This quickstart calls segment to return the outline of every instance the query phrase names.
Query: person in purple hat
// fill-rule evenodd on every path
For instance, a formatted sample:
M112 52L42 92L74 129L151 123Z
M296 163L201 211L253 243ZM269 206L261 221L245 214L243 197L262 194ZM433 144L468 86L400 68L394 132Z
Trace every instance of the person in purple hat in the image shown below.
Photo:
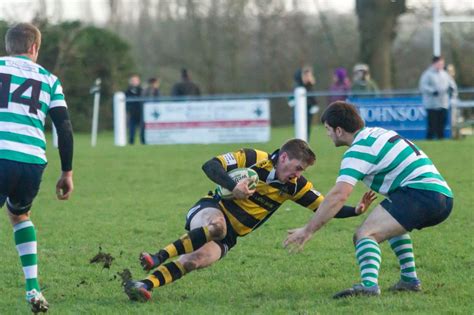
M333 75L333 83L330 88L331 93L332 93L329 97L329 103L331 103L340 100L344 101L347 97L348 93L351 89L351 84L350 80L347 75L347 72L345 68L340 67L335 69Z

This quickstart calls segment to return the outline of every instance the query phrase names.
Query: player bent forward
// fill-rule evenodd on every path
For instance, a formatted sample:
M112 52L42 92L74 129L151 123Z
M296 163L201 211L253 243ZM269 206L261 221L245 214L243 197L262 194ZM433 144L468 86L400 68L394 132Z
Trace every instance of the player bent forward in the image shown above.
M203 164L203 170L212 181L232 191L234 200L222 199L216 195L202 198L188 211L185 227L189 232L174 242L166 246L155 254L144 253L140 254L140 263L147 272L158 267L149 277L140 281L130 281L125 284L124 290L131 300L146 301L150 299L152 289L172 282L180 278L185 274L197 269L208 267L221 258L237 243L237 237L247 235L262 224L287 200L291 200L316 212L324 198L302 174L310 166L314 164L316 156L305 141L293 139L288 141L278 150L271 154L253 149L244 149L215 157ZM244 179L236 184L227 173L235 168L251 167L259 176L259 182L254 190L248 189L249 179ZM375 194L369 191L363 197L357 208L341 205L336 217L346 217L355 216L365 211L373 200ZM180 257L172 262L165 263L169 258Z
M301 249L311 236L333 217L351 194L354 185L360 180L373 190L387 197L372 212L355 233L354 238L356 257L360 267L361 283L338 293L333 298L338 298L357 295L379 295L378 277L381 258L379 244L387 239L399 261L402 278L390 290L421 291L421 283L416 273L412 242L408 232L439 224L449 216L453 205L453 194L446 182L426 154L415 145L394 132L380 128L364 128L364 124L355 107L347 103L338 101L331 104L322 115L321 120L327 129L327 133L336 146L349 146L343 157L339 174L335 185L328 194L316 213L306 226L290 231L284 245L294 249Z

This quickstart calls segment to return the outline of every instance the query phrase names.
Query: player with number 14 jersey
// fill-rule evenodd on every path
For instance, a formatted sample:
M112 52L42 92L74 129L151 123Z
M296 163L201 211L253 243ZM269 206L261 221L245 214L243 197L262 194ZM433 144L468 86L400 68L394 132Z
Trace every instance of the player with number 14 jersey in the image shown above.
M1 158L22 162L37 164L43 164L47 163L45 153L46 143L44 133L45 118L49 110L55 107L67 107L60 82L57 77L51 74L38 64L23 56L0 57L0 82L1 86L0 93L0 148Z
M41 291L38 279L38 264L36 230L30 218L30 209L39 190L42 175L47 163L46 155L45 122L46 114L50 116L57 130L59 155L61 160L61 175L56 185L56 194L58 199L67 201L73 189L72 169L73 139L72 127L60 82L56 77L37 64L41 42L41 33L34 25L27 23L19 23L8 29L5 38L5 49L9 56L0 58L0 207L6 206L9 218L12 225L15 243L21 263L25 279L26 299L33 312L47 312L49 305Z

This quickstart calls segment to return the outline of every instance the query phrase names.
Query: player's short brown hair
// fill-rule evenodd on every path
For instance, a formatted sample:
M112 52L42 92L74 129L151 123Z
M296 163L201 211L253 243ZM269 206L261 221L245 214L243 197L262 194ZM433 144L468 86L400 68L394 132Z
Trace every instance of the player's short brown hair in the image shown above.
M346 102L342 101L337 101L330 104L323 113L321 117L322 124L327 123L330 127L335 128L339 127L343 129L348 132L352 133L358 130L363 128L365 124L358 112L355 106Z
M301 161L309 165L313 165L316 159L316 155L309 146L309 145L306 141L299 139L290 139L281 146L280 150L280 154L286 152L290 159L296 159Z
M6 33L5 38L5 46L7 54L12 55L21 54L25 54L29 51L33 44L37 44L38 49L41 43L41 33L37 27L30 23L18 23L9 28Z

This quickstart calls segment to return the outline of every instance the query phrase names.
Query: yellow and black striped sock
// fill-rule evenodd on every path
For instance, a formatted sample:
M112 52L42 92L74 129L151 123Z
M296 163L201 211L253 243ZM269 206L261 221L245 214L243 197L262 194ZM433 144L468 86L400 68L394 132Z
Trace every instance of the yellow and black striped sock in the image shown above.
M179 279L186 273L184 268L182 264L178 261L175 261L159 266L153 273L141 282L145 283L149 290L153 288L159 287L170 283L175 281Z
M184 235L174 242L168 245L162 249L156 254L162 264L167 259L192 252L198 249L211 240L208 228L206 227L200 227L192 230L188 233Z

